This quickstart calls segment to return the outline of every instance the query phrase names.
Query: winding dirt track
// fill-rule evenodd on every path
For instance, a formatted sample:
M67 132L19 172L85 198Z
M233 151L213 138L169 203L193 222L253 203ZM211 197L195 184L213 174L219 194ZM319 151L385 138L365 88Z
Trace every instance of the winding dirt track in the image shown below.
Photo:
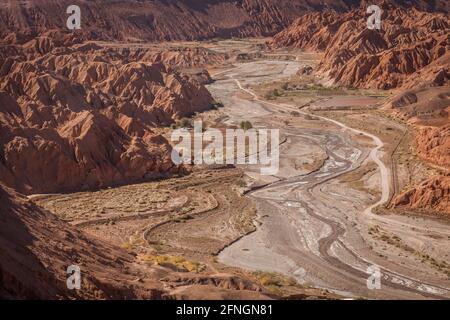
M381 266L382 278L382 290L368 290L366 283L368 276L367 267L373 265L374 254L363 240L358 229L374 223L405 228L407 224L371 212L374 208L387 202L390 196L390 172L380 158L384 144L377 136L350 127L335 120L321 116L312 116L336 127L332 130L325 129L288 128L279 124L284 134L294 137L307 136L311 143L319 143L326 151L328 158L321 169L305 175L296 175L280 180L248 193L257 203L260 217L265 217L262 224L255 233L249 235L222 251L218 259L224 263L249 269L278 271L295 277L300 281L353 296L360 295L377 298L449 298L450 290L437 279L418 280L413 275L391 270L398 265L391 263ZM248 63L220 73L227 79L217 81L210 90L224 102L231 122L238 122L244 117L261 124L277 126L273 116L288 111L296 111L304 115L311 115L291 105L273 103L261 100L254 92L245 88L242 82L267 81L288 76L296 62L285 62L285 69L279 70L280 63L268 62L267 66L258 61L257 65ZM357 196L345 193L333 194L321 190L342 175L358 168L369 160L377 164L381 193L379 199L374 202L370 196ZM368 150L361 149L351 140L355 135L366 136L373 141L374 147ZM295 150L295 140L291 139L285 149ZM239 91L247 93L251 98L235 97ZM241 110L250 107L247 118ZM280 157L285 156L282 150Z

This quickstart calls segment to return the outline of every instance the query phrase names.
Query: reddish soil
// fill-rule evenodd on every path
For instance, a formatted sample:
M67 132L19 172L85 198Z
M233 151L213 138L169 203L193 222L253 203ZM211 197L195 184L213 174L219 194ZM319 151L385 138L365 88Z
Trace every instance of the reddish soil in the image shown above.
M406 207L414 209L420 209L430 211L431 208L434 212L440 212L450 216L450 176L438 176L427 180L399 195L395 198L393 203L395 207Z
M448 14L423 12L414 8L404 9L383 2L382 6L382 30L368 30L367 23L366 5L344 14L333 12L324 12L307 14L298 19L289 27L275 36L271 43L272 48L290 47L316 51L324 51L324 55L318 67L318 71L330 78L336 84L353 87L387 89L402 87L409 88L414 88L418 86L440 86L450 82L450 72L449 65L450 53L448 40L450 33L450 22Z
M180 168L174 167L170 157L170 145L154 128L171 124L177 118L208 109L213 101L211 96L203 85L185 75L174 71L171 66L162 64L160 52L154 53L143 50L132 51L125 49L106 48L57 32L49 32L22 45L6 45L0 49L0 100L3 107L0 111L1 162L0 180L19 191L27 194L102 187L114 184L141 180L180 172Z

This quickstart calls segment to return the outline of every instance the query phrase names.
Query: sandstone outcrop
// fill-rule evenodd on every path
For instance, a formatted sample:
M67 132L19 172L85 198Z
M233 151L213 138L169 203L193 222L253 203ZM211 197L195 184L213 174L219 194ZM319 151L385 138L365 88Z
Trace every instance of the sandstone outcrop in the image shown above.
M312 11L321 12L332 9L340 12L355 8L362 4L366 5L367 1L354 0L350 1L322 0L239 0L235 1L223 0L184 1L176 0L154 0L150 1L134 0L120 1L97 0L79 2L82 14L82 30L89 35L89 39L104 40L139 41L198 40L217 38L270 36L282 30L301 15ZM74 3L70 0L25 0L23 1L4 1L0 6L0 38L13 37L19 40L35 36L55 28L64 29L67 17L66 8ZM448 1L409 0L407 4L400 0L391 0L397 6L413 6L421 10L449 12Z
M121 183L137 181L180 172L181 168L174 166L170 158L170 144L157 133L157 127L170 125L175 119L208 109L213 101L211 96L203 85L162 62L158 54L154 54L102 47L65 34L51 31L22 45L4 45L0 50L0 99L2 106L0 110L0 180L22 193L43 193L103 187Z
M423 12L414 8L406 9L399 8L385 2L381 5L383 12L381 30L368 30L367 25L367 15L364 6L344 14L333 12L327 12L306 14L295 21L286 29L275 36L270 44L273 48L282 47L288 47L299 48L310 51L323 51L324 55L317 70L337 84L352 87L387 89L403 87L410 88L433 86L440 86L450 83L450 45L449 41L450 33L450 21L447 14Z
M390 99L385 108L395 115L396 117L415 125L417 129L416 140L416 146L417 154L423 159L441 167L450 170L450 86L444 86L442 87L435 87L409 90L402 92Z
M125 5L123 1L97 0L78 3L82 13L82 30L89 35L90 39L134 41L200 40L218 37L237 37L268 36L280 31L301 14L309 10L322 10L326 8L332 8L338 10L347 10L352 6L343 1L325 0L244 0L235 1L223 0L189 1L169 0L142 1L138 0L127 0ZM44 33L49 29L64 28L67 17L66 8L74 2L67 0L56 1L48 0L33 1L8 1L0 6L0 36L4 37L8 34L15 33L9 36L20 38L29 35L34 36Z
M384 108L395 115L396 117L415 125L423 126L440 126L449 123L450 91L450 86L442 86L438 87L420 88L402 91L395 95L385 104Z
M450 124L440 127L427 127L420 129L416 137L417 147L417 154L426 160L448 169L450 171Z
M288 47L311 51L325 52L316 71L331 83L351 87L385 89L400 89L398 93L386 103L385 108L401 119L417 126L416 147L418 156L444 169L450 169L450 130L449 123L450 91L450 19L446 13L424 12L413 8L405 9L395 6L387 1L382 1L379 6L383 9L381 30L370 30L366 27L367 15L365 11L367 2L359 8L343 14L332 11L306 14L295 21L287 28L273 37L269 45L273 48ZM414 209L427 209L428 211L449 213L449 180L447 176L439 176L428 180L395 197L393 201L393 207L408 207ZM300 75L308 74L301 69Z

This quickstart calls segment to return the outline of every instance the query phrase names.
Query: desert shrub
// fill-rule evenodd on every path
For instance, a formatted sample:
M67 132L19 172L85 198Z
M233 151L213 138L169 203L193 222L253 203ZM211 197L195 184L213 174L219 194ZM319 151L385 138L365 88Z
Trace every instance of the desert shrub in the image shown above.
M246 121L242 121L240 124L240 128L244 130L248 130L253 128L252 124L250 123L252 122Z
M132 237L129 242L125 242L121 244L121 247L127 250L128 251L132 251L138 247L144 244L144 240L140 238L138 238Z
M242 187L242 188L247 186L247 183L242 179L238 179L240 180L236 181L236 185L240 187Z
M143 261L151 262L158 265L173 265L180 269L191 272L201 272L206 269L205 265L199 262L190 260L180 256L160 255L147 255L143 257Z

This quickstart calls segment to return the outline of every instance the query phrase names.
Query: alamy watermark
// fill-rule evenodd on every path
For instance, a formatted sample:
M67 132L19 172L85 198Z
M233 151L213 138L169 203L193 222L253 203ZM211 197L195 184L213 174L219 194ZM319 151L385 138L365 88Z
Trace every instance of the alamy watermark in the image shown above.
M79 266L77 265L71 265L67 268L66 272L68 276L66 282L67 288L70 290L75 290L73 289L80 290L81 288L81 270Z
M204 131L202 121L194 121L194 127L191 131L185 128L180 128L173 131L171 136L171 140L174 145L171 156L172 160L175 164L202 164L211 165L215 164L220 165L228 164L241 165L247 164L261 166L260 171L261 175L273 175L278 173L279 167L279 129L225 129L223 133L220 129L210 128Z
M379 266L377 265L372 265L367 268L367 274L368 272L369 276L367 279L367 288L370 290L378 289L377 290L381 289L381 270Z
M368 16L367 23L367 28L371 30L378 29L376 30L381 30L381 17L382 11L380 7L376 5L370 5L367 9L367 13L372 15Z

